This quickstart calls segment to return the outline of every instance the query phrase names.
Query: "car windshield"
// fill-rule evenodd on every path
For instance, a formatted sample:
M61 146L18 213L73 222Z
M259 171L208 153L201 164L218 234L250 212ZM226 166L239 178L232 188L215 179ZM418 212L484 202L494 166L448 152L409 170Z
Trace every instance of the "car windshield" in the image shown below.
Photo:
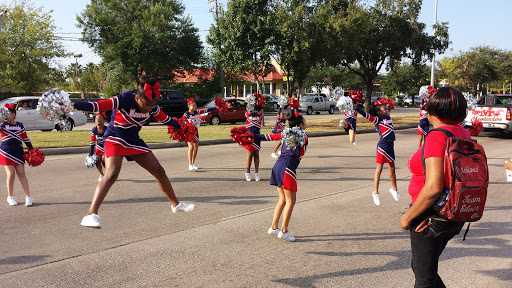
M6 105L4 104L9 104L17 102L13 99L6 99L1 101L0 102L0 107Z
M304 97L300 99L300 102L311 102L313 101L313 97L311 96L307 96L309 97Z
M204 107L211 108L216 107L215 104L214 100L213 100L209 102L205 105L204 106Z

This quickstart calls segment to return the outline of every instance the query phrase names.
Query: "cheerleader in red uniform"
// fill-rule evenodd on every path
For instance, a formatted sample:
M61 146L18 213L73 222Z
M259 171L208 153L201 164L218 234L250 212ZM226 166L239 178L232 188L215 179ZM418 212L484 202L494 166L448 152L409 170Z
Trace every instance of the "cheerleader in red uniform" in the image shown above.
M418 126L417 133L419 136L419 147L421 147L424 140L429 131L430 122L429 121L427 115L427 111L425 110L425 106L428 100L424 100L424 102L420 107L420 120Z
M102 166L105 167L105 161L103 157L104 153L104 135L106 128L104 124L106 116L107 115L103 112L95 114L95 122L96 126L92 128L91 134L90 149L89 156L92 156L94 153L97 157L96 166L100 174L98 181L101 181L104 176Z
M13 195L15 175L17 174L26 196L25 199L25 206L29 207L34 204L30 195L28 180L25 173L24 165L25 161L23 157L24 151L22 145L23 141L29 150L33 149L23 124L19 122L15 122L16 112L14 104L6 104L5 106L9 111L7 119L0 126L0 133L2 138L0 146L0 164L5 166L5 168L7 175L7 182L6 180L8 194L7 201L9 205L16 207L17 203Z
M346 112L344 116L345 116L342 126L344 129L349 135L350 142L354 145L358 144L357 143L355 138L357 122L357 115L358 115L357 111L354 111L350 112Z
M262 140L254 138L254 143L250 145L246 145L245 148L247 150L246 167L246 171L245 175L246 181L251 181L251 177L250 172L251 164L254 158L255 174L255 181L260 181L259 170L259 166L260 158L259 160L260 141ZM255 135L260 134L260 130L262 123L263 111L254 111L252 112L246 111L245 115L246 117L246 126L250 132L251 132Z
M115 182L120 172L124 155L128 156L149 172L155 177L160 188L167 197L171 204L172 212L176 213L180 211L188 212L194 210L195 205L178 201L168 177L157 159L145 143L139 136L140 129L152 116L162 123L172 126L176 129L181 129L179 123L161 111L156 101L160 96L160 85L154 78L148 75L144 75L139 78L137 89L124 92L117 96L109 99L96 102L74 102L74 107L80 110L97 112L113 110L112 118L104 134L105 140L106 171L104 176L97 186L89 210L88 215L83 218L81 225L89 227L101 228L100 218L97 214L98 210L109 190Z
M380 104L378 101L369 105L369 113L367 113L357 106L356 111L368 120L374 124L381 138L380 139L377 145L377 155L376 162L377 164L374 176L374 191L372 195L375 205L380 205L379 188L380 177L384 163L388 163L389 170L389 174L392 186L389 190L395 200L399 201L399 193L397 189L395 169L395 160L394 145L395 137L394 128L390 114L389 107L385 104Z
M282 108L279 108L275 126L273 130L272 131L273 134L276 134L282 132L286 125L286 119ZM277 153L276 153L280 146L281 146L281 142L282 141L278 140L275 148L273 153L270 155L274 158L278 158L279 157ZM279 154L281 153L279 150Z
M199 115L205 113L218 109L215 107L204 109L197 110L197 104L193 98L189 98L187 101L189 110L184 113L184 116L188 119L195 122L199 121ZM191 171L199 169L195 164L195 160L197 156L198 149L199 143L199 136L198 132L194 138L193 142L187 142L189 148L188 152L189 170Z

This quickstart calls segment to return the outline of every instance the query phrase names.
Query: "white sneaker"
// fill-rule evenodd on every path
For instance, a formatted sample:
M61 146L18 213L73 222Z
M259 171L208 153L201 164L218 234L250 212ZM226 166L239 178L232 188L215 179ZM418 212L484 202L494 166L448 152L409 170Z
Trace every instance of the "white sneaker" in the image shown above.
M103 177L103 175L100 175L98 179L98 182L102 182L101 181Z
M81 222L81 225L87 227L97 228L101 228L102 226L100 222L99 223L100 216L94 213L84 217Z
M197 170L199 168L194 164L192 164L194 170Z
M372 192L372 194L373 200L375 205L379 206L380 204L380 199L379 194L376 194Z
M280 157L274 152L275 153L271 153L271 157L276 158Z
M260 178L259 173L255 173L254 176L255 174L255 181L260 181Z
M399 193L398 191L393 189L394 188L390 188L389 191L392 195L395 201L399 201Z
M245 173L245 177L246 181L251 181L251 177L250 173Z
M353 143L351 144L356 145L357 145L357 142L355 138Z
M278 237L279 233L281 232L280 229L272 229L272 227L269 227L268 232L269 235L273 236Z
M278 153L278 155L281 155L281 150L279 150Z
M189 171L195 170L194 169L194 168L192 164L189 164L189 168L188 166Z
M278 236L278 238L292 242L293 242L297 239L293 236L288 232L284 233L281 231L279 231L277 238Z
M17 204L17 203L14 197L12 196L8 196L7 199L8 204L11 206L16 206Z
M33 205L33 202L31 197L26 196L25 199L25 206L28 207Z
M177 213L181 211L188 212L190 212L194 210L195 208L195 204L191 204L183 202L181 202L176 206L174 207L173 208L171 204L172 211L173 213Z

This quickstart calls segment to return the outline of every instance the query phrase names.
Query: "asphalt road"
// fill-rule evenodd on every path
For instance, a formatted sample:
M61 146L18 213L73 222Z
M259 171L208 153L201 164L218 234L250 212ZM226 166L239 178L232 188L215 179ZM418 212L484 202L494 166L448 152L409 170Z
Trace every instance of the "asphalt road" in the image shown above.
M399 220L411 201L407 189L410 174L407 168L407 160L417 147L416 129L398 130L396 143L398 188L401 193L401 201L395 202L387 191L390 187L387 171L383 171L381 183L381 206L375 206L371 198L375 165L375 147L379 136L375 133L357 135L357 148L350 144L347 136L318 137L310 138L310 144L298 170L298 199L289 228L298 239L294 244L267 235L277 197L276 189L268 184L274 159L270 157L274 143L264 141L261 153L261 182L245 182L244 177L245 150L235 144L200 146L197 164L200 168L196 173L187 171L186 148L159 149L154 152L166 170L180 200L197 204L197 209L189 213L172 214L168 202L152 177L135 163L125 162L118 181L112 188L100 210L103 229L82 228L79 223L87 211L98 177L97 170L84 168L83 155L48 156L42 166L26 168L35 205L29 208L23 206L9 207L5 201L0 206L0 287L412 287L414 278L410 265L411 254L408 233L400 230ZM512 287L511 184L506 182L503 159L512 155L510 139L477 137L486 150L491 174L488 198L483 219L471 225L466 241L459 234L449 244L440 260L440 274L448 287ZM20 185L16 179L15 194L20 204L24 203ZM0 173L0 180L5 180L5 173Z

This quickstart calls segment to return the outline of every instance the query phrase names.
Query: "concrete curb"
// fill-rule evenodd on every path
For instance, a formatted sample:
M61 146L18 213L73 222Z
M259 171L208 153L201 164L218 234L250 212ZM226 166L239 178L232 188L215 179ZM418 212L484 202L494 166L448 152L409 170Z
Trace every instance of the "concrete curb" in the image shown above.
M89 153L90 147L88 146L84 146L80 147L75 147L53 148L48 148L40 149L47 155L55 155L78 154L85 154ZM150 149L163 149L167 148L184 147L188 144L182 142L172 142L168 143L146 143ZM332 136L345 135L349 134L343 130L338 131L316 132L308 133L308 137L319 137ZM210 145L225 144L234 143L232 139L212 139L210 140L201 140L201 146ZM395 127L395 130L401 130L406 129L413 128L417 127L417 123ZM376 133L376 129L363 129L356 132L359 134L372 133Z

